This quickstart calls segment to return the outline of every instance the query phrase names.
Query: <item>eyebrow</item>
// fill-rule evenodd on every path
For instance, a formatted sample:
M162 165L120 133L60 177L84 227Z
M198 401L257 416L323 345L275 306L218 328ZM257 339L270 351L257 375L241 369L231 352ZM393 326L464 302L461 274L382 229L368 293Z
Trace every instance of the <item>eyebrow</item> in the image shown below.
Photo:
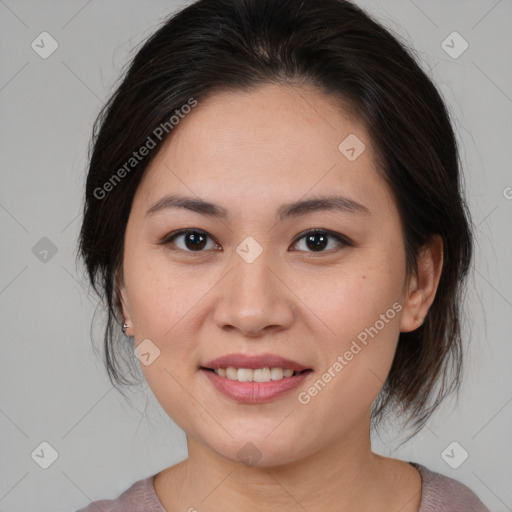
M277 212L277 216L281 221L288 218L300 216L319 211L337 211L345 213L371 215L369 208L349 198L341 196L321 196L313 198L285 204L280 207ZM148 209L145 215L149 216L161 211L173 208L183 208L204 215L216 218L226 218L228 215L228 211L220 205L197 198L177 195L168 195L159 200Z

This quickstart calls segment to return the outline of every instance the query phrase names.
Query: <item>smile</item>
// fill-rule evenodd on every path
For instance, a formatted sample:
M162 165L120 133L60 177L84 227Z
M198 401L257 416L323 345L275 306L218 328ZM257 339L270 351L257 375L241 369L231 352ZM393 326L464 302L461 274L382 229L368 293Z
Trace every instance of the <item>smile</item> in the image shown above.
M277 398L300 385L313 370L307 369L299 372L291 369L276 368L263 368L253 369L229 367L225 369L221 368L212 369L201 367L199 371L206 376L215 389L225 396L239 402L248 403L258 403L267 402Z
M236 380L240 382L264 382L277 381L284 378L288 378L301 373L288 368L284 369L279 367L269 368L268 367L255 369L227 367L228 368L223 368L209 369L220 376L232 380Z

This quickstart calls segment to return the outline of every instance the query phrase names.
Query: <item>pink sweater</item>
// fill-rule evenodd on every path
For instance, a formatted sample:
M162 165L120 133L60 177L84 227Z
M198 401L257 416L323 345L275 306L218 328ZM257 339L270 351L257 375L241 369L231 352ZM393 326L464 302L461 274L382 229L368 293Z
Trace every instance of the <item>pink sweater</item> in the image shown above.
M408 462L419 470L422 480L422 494L419 512L490 512L488 508L480 501L476 494L463 484L454 479L432 471L418 463ZM158 498L153 485L155 474L134 483L115 500L98 500L76 512L167 512Z

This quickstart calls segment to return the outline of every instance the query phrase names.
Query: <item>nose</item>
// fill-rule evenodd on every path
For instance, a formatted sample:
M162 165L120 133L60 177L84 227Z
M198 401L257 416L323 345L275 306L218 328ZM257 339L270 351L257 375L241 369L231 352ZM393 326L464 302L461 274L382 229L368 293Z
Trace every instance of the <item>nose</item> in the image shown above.
M263 253L254 262L249 263L240 258L235 261L234 266L222 282L218 290L218 298L214 315L215 325L224 330L236 330L248 337L261 337L273 331L278 331L286 329L292 324L294 316L293 294L286 285L284 277L279 271L276 265L270 266L268 259Z

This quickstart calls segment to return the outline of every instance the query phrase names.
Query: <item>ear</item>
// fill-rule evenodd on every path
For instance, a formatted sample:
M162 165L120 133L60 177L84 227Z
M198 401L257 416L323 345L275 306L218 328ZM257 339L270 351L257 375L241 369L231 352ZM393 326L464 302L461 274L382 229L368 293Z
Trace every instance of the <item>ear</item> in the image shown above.
M127 295L122 272L122 268L116 273L115 280L115 285L114 285L116 305L117 309L125 323L129 326L128 327L125 334L128 336L133 336L133 324L130 311L129 304L127 300Z
M417 259L418 275L414 275L410 277L404 302L404 311L401 318L400 327L400 332L409 332L414 330L420 326L423 322L435 297L443 267L443 241L440 235L434 235L429 243L422 247Z

